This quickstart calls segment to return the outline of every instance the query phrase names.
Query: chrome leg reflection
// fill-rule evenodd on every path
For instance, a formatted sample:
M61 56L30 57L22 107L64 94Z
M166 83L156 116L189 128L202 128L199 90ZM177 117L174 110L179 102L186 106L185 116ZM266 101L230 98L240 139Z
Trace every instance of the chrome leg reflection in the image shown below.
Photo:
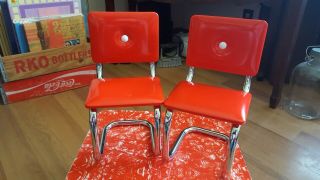
M155 140L155 155L159 155L161 151L162 147L161 146L161 136L160 132L161 128L161 116L160 107L155 107L154 109L154 113L155 133L154 132Z
M97 113L96 109L90 109L89 112L89 123L91 135L93 151L93 155L96 160L100 158L99 148L100 148L99 138L97 122Z
M169 140L170 138L170 129L172 117L172 112L168 110L167 110L164 121L164 126L163 143L163 158L168 161L171 159L170 154Z
M238 126L233 126L231 130L229 139L228 144L227 160L226 175L226 176L229 180L231 176L231 174L234 158L235 152L238 139L238 137L241 125Z

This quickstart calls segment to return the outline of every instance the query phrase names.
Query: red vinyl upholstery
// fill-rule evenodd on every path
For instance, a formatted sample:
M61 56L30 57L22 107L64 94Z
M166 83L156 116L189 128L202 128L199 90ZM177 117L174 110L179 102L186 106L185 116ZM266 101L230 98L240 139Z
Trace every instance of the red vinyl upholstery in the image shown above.
M265 21L259 20L221 17L196 15L191 17L191 22L189 32L189 37L187 57L187 64L190 66L236 74L243 75L254 76L257 74L259 67L268 25ZM220 45L225 45L225 48L220 48Z
M161 147L160 143L161 139L160 133L161 111L160 107L164 101L164 98L159 78L155 77L155 63L159 58L159 19L157 14L153 12L90 12L88 16L91 49L93 61L97 63L97 73L98 79L94 79L91 83L85 105L89 110L89 123L92 140L93 156L95 160L100 160L104 151L109 130L118 126L132 126L141 125L148 128L152 138L150 139L152 148L154 155L159 155L161 151ZM147 119L122 119L115 120L104 127L102 131L98 130L98 117L99 108L130 107L133 106L153 106L154 111L153 122L151 122ZM142 62L150 62L150 77L135 77L103 78L102 63L139 63Z
M153 12L90 12L88 16L92 57L93 61L97 63L122 63L145 62L156 62L159 58L159 19L157 14ZM123 41L122 36L127 36L127 41Z
M251 94L240 91L235 90L216 87L209 86L204 84L198 84L190 83L186 81L182 81L176 86L164 104L168 109L174 109L194 114L201 115L208 117L226 121L231 123L240 125L245 123L246 121L251 99Z
M191 22L189 32L189 37L187 57L187 64L191 66L230 73L249 76L254 76L258 71L267 30L267 22L259 20L220 17L210 16L196 15L191 18ZM245 124L251 100L251 94L240 91L183 81L176 86L164 103L167 108L171 110L178 110L209 117L229 122L236 125L240 125Z
M121 63L156 62L159 58L159 19L157 14L153 12L90 12L88 18L92 58L95 63ZM143 77L137 77L135 78L112 78L96 79L92 81L87 98L86 103L86 108L104 108L111 107L142 106L147 105L160 106L164 100L159 78ZM127 39L121 39L124 34Z
M143 77L135 77L133 78L118 78L100 79L96 79L92 81L86 102L86 107L91 108L115 107L136 106L159 106L164 102L164 97L162 93L162 89L159 78Z

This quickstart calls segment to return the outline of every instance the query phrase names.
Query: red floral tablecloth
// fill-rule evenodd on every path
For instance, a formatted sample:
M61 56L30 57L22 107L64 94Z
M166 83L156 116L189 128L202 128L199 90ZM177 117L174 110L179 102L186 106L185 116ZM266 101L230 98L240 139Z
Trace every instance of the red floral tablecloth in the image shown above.
M155 157L152 152L149 129L143 126L125 126L121 127L116 127L111 130L107 137L107 142L105 148L105 153L99 161L95 162L92 156L92 150L90 133L88 133L65 179L162 179L220 179L225 165L226 157L226 142L219 139L196 133L190 134L186 136L173 160L169 162L163 161L161 157ZM170 145L183 129L189 126L197 126L219 131L227 134L230 130L230 124L202 117L175 111L172 122ZM112 121L122 119L145 119L153 123L153 113L146 111L112 111L99 112L98 119L100 133L104 125ZM234 164L232 172L232 179L243 180L251 178L239 147L237 147Z

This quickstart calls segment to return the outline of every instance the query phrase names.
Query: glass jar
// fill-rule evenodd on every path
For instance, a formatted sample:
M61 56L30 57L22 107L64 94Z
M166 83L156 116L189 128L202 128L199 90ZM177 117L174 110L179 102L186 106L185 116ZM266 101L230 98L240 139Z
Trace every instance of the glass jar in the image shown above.
M306 61L299 64L295 67L292 73L288 91L285 98L284 107L287 112L299 118L307 120L312 120L320 118L320 46L309 46L306 51ZM310 48L311 50L309 54Z

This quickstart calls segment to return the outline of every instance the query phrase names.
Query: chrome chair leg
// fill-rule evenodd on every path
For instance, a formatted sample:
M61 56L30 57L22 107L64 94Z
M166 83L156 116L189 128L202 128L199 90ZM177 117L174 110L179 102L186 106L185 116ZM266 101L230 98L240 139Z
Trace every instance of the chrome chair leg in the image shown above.
M154 132L154 126L149 122L145 120L122 120L118 121L115 121L110 123L106 126L103 129L100 142L100 146L99 150L100 154L103 154L104 150L104 148L106 141L106 137L109 130L114 127L119 126L126 126L139 125L143 125L149 128L150 130L151 139L152 143L152 149L154 153L157 151L156 148Z
M178 137L173 145L172 149L171 150L169 144L170 134L170 130L172 118L173 113L171 111L167 110L166 115L164 121L164 127L163 144L163 148L162 150L163 154L163 158L168 161L172 159L177 151L182 141L187 134L196 132L219 138L227 142L228 145L227 150L226 172L224 175L226 179L230 179L231 175L232 166L233 164L236 147L239 133L240 129L241 126L233 126L230 133L230 137L222 133L215 131L198 127L190 127L183 130Z
M231 130L229 139L228 144L227 160L226 175L228 179L231 177L231 173L234 159L235 152L238 139L238 137L240 130L241 125L236 125L238 126L233 126Z
M173 113L171 111L167 110L164 121L164 126L163 143L163 150L162 148L163 154L163 158L168 161L172 159L172 156L170 154L170 148L169 143L170 135L170 131L172 116Z
M155 140L155 155L159 155L161 151L162 147L161 146L161 133L160 135L161 127L161 114L160 107L155 107L154 110L154 120L155 126L154 124L155 130L155 134L154 132Z
M199 133L214 137L219 138L223 140L228 142L229 141L229 137L226 135L222 133L215 131L198 127L193 126L185 129L180 133L172 147L171 149L169 145L170 135L170 130L172 118L172 112L167 110L164 125L164 130L163 149L163 155L164 159L168 161L172 159L176 153L181 143L186 135L190 133Z
M159 155L161 151L161 137L160 133L161 117L160 107L155 107L154 110L154 116L155 124L154 126L149 122L145 120L123 120L115 121L110 123L106 126L103 129L101 136L100 136L98 132L97 117L97 113L96 109L90 109L89 112L89 122L91 135L92 139L93 155L96 160L100 158L103 153L106 139L107 132L113 127L119 126L136 125L143 125L149 128L151 137L152 149L155 155Z
M99 148L100 148L99 136L98 132L97 119L97 110L95 109L90 109L89 112L89 123L91 135L92 140L93 154L95 160L96 158L96 160L100 158Z
M200 133L209 136L219 138L225 141L229 141L229 137L226 135L222 133L215 131L194 126L192 126L183 130L179 135L172 147L172 148L169 153L170 157L170 158L174 158L173 157L177 151L182 141L187 134L194 133Z

